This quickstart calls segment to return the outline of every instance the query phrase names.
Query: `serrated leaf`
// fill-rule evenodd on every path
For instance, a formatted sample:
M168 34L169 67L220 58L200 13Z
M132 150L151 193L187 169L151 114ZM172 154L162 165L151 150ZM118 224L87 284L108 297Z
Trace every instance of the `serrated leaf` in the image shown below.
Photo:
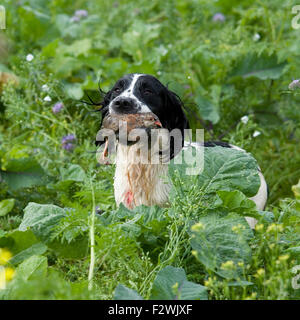
M66 216L65 210L55 205L49 204L38 204L31 201L24 210L24 216L19 228L20 231L26 231L29 227L36 236L42 240L47 243L51 240L51 236L52 230L59 221L61 219Z

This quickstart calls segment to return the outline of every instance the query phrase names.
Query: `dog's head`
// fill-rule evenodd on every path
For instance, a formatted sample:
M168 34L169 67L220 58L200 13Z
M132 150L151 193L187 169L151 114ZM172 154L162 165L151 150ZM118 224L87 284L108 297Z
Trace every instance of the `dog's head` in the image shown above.
M110 91L106 93L103 103L103 107L101 110L103 118L108 114L119 113L119 114L138 113L145 113L152 112L158 117L163 127L171 131L178 128L181 132L183 138L184 136L184 129L189 128L189 123L183 111L183 105L179 97L165 86L157 79L153 76L145 74L139 74L135 73L126 75L118 80Z
M118 113L122 114L129 113L140 113L151 112L157 115L164 128L166 128L171 131L176 128L182 130L189 127L188 122L182 108L182 103L177 95L171 91L153 76L145 74L128 74L118 80L110 91L105 95L103 109L104 116L108 113Z

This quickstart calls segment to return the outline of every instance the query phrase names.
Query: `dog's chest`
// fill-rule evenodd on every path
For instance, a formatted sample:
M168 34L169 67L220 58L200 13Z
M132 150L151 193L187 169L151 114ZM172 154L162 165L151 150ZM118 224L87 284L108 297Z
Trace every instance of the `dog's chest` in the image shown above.
M146 164L136 161L137 156L131 148L120 147L118 149L117 160L114 182L114 187L115 199L118 206L121 202L127 207L131 209L136 206L143 205L149 206L154 205L164 206L167 205L170 188L170 183L167 178L168 170L168 164Z

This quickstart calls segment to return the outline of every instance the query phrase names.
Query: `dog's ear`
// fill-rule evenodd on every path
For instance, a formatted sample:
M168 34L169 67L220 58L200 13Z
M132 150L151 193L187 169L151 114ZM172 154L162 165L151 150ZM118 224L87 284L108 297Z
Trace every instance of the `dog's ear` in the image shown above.
M170 132L174 129L178 129L181 131L182 141L182 148L184 145L184 129L189 129L189 123L184 112L184 107L182 102L180 98L175 93L171 91L166 88L164 95L164 103L163 114L159 118L164 128L167 128ZM170 159L174 158L179 152L178 148L175 148L174 141L175 140L171 139L170 146Z
M184 112L183 108L183 104L180 98L173 92L167 89L166 88L165 96L164 115L162 121L165 123L162 123L164 127L171 131L172 130L176 128L180 129L183 135L183 130L189 128L189 123Z

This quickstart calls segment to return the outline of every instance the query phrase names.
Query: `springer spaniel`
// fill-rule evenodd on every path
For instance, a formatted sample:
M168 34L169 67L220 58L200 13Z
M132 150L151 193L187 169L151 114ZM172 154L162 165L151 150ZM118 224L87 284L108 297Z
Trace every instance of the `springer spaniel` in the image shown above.
M157 79L153 76L145 74L139 74L135 73L126 75L119 79L110 91L106 93L100 110L102 113L102 119L108 115L119 114L153 113L157 116L163 128L171 131L176 128L180 130L182 138L180 149L184 146L184 129L189 129L189 123L183 111L183 106L179 97L165 86ZM165 178L168 172L168 163L161 162L156 164L148 163L136 162L137 154L137 149L132 147L132 144L127 144L117 143L116 166L114 181L114 192L117 205L123 203L126 207L131 208L135 206L144 205L150 206L153 205L166 206L169 198L170 184ZM261 184L257 194L251 198L256 204L258 210L263 210L267 200L267 184L258 166L258 170ZM209 147L219 146L237 149L244 153L244 150L223 142L208 142L203 145ZM178 152L172 144L170 147L170 158L173 158ZM254 228L256 221L254 218L246 218L251 228ZM103 144L97 139L96 145Z

